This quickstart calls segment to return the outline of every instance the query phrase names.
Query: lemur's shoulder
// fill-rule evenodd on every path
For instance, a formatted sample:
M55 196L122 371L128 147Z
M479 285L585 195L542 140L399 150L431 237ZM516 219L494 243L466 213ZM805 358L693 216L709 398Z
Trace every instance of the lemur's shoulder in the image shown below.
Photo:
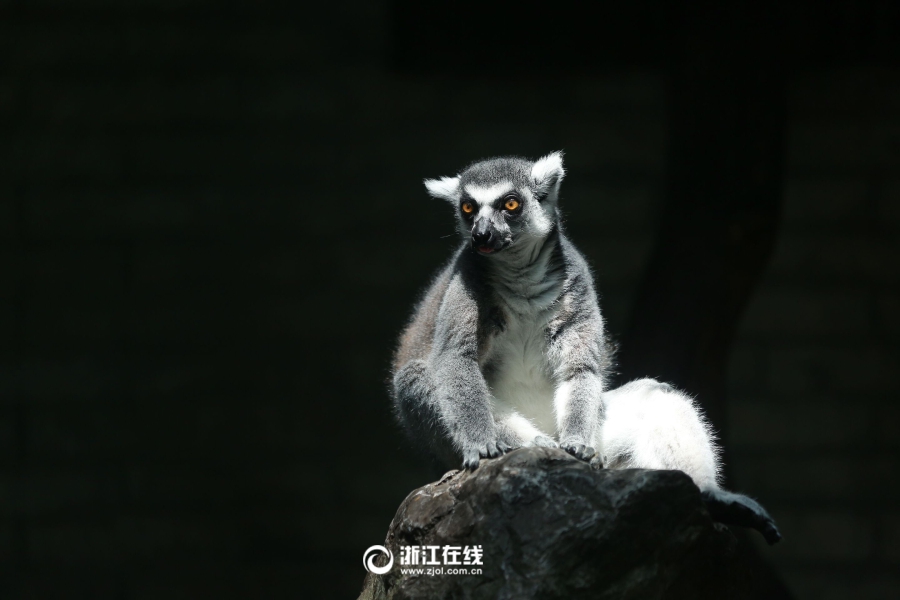
M401 334L393 362L394 370L412 359L423 358L430 353L441 308L452 287L455 293L474 297L481 291L482 283L470 256L464 251L466 246L462 245L454 251L451 257L440 269L420 297L414 308L411 318Z
M415 306L411 318L402 332L392 362L395 371L410 360L425 357L430 351L433 340L436 319L455 268L454 261L450 261L436 275Z

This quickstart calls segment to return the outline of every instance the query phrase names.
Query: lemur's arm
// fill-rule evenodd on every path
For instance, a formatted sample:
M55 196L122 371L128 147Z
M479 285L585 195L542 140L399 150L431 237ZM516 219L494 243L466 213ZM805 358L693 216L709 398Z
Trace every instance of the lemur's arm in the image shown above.
M590 445L603 419L601 396L604 387L603 374L604 331L602 318L596 305L586 294L573 294L569 291L562 300L563 306L568 306L571 310L564 310L551 326L550 333L549 355L556 383L554 405L560 446L571 454L584 460L590 460L596 452Z
M455 276L448 286L436 320L433 344L429 363L436 376L437 385L436 394L437 409L454 446L463 458L463 467L470 469L477 468L480 458L494 458L511 448L498 438L498 432L489 403L489 390L478 363L479 310L476 301L459 276Z

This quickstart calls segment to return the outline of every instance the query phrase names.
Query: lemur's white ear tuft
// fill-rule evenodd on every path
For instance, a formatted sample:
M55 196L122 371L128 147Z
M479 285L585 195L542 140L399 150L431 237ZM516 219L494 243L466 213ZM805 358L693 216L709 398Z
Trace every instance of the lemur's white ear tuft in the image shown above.
M435 179L426 179L424 182L429 194L433 197L454 202L458 201L459 185L459 177L443 177L439 180Z
M540 186L549 188L561 181L565 174L563 166L562 155L562 151L557 151L549 154L541 158L534 163L531 173L533 179L536 184Z

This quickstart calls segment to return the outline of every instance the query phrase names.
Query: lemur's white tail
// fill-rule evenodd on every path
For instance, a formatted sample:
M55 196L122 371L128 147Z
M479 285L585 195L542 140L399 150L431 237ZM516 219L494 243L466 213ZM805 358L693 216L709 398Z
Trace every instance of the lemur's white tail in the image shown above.
M719 489L702 491L701 495L713 519L726 524L735 525L751 528L759 531L770 545L778 542L782 537L773 519L761 505L748 496Z
M670 386L651 379L640 379L603 394L605 417L595 447L601 455L604 465L610 468L678 469L687 473L701 490L718 488L719 465L718 454L712 430L691 398Z
M687 473L700 489L711 515L720 522L754 528L761 532L770 544L778 541L781 537L771 517L758 503L746 496L719 489L720 468L719 453L711 427L690 397L670 386L651 379L640 379L603 394L605 418L594 444L604 465L608 468L676 469Z

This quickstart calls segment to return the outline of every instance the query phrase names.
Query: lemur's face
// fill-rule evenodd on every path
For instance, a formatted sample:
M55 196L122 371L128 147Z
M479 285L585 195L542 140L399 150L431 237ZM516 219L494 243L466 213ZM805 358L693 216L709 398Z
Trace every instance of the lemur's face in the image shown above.
M459 231L471 244L474 251L485 256L500 253L508 248L542 239L551 232L558 218L557 203L559 184L564 174L561 155L558 151L535 162L517 158L496 158L475 163L453 178L444 177L440 180L426 180L426 186L432 196L448 200L454 207L457 213Z

